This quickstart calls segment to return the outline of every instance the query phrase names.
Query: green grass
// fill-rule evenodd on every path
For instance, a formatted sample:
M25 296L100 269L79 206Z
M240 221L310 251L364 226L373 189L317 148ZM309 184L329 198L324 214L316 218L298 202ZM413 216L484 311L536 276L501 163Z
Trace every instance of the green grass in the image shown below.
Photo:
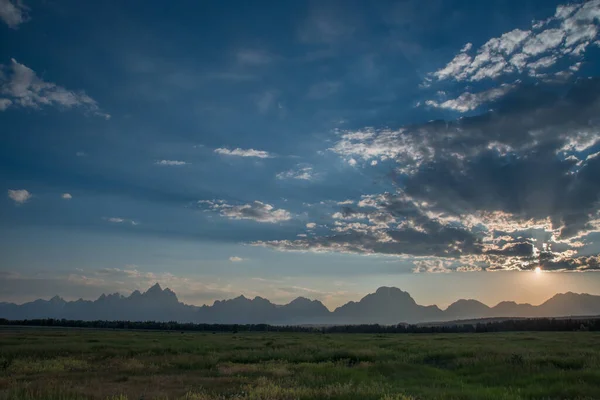
M440 399L600 399L600 334L587 332L541 333L394 335L291 333L193 333L14 328L0 330L0 400L47 399L113 399L117 400L162 399L212 400L217 399L263 400L296 399L375 399L379 400Z

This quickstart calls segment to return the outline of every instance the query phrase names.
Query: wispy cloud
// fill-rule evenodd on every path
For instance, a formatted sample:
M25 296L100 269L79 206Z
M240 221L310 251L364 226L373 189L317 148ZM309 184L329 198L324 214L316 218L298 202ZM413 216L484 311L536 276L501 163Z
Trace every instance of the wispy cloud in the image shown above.
M0 0L0 17L9 27L13 29L17 29L20 24L25 22L29 19L27 13L29 9L22 0Z
M237 256L233 256L229 257L229 259L230 261L235 263L245 261L245 259Z
M291 214L287 210L281 209L275 209L275 207L269 204L258 201L254 201L248 204L235 205L229 204L222 200L202 200L198 202L200 206L208 207L208 210L217 212L222 216L232 219L238 219L251 220L263 223L277 223L289 220L292 218Z
M244 149L238 148L232 149L222 148L218 148L214 150L214 152L221 155L230 156L248 157L267 158L271 158L275 156L266 151L251 149Z
M18 204L22 204L29 200L32 196L32 194L28 191L24 189L20 189L18 190L8 190L8 197L16 203Z
M288 179L307 180L307 181L312 180L317 176L313 171L313 167L307 166L305 167L300 167L293 169L281 172L276 175L276 178L282 180Z
M263 65L270 63L274 59L271 55L266 52L262 50L252 49L241 49L236 54L236 58L238 63L244 65L252 66Z
M139 224L138 222L130 219L127 219L119 217L104 217L105 220L111 223L118 224L129 224L134 225L134 226Z
M158 160L154 163L157 165L166 166L179 166L188 165L189 163L184 161L172 160Z
M262 114L266 114L278 104L276 101L277 99L277 92L270 90L261 94L257 97L256 104L258 111Z
M68 200L72 199L72 195L69 193L63 193L61 196L62 199Z
M506 84L499 87L476 93L466 92L462 94L457 98L443 101L427 100L425 104L432 107L452 110L460 112L466 112L474 110L480 106L498 99L502 97L514 89L517 86Z
M82 91L77 92L71 91L54 83L47 82L38 77L34 71L26 66L17 62L15 59L11 59L10 66L0 65L1 70L9 70L9 74L0 73L0 95L5 96L1 101L3 105L0 109L5 110L10 107L24 107L28 108L39 109L45 106L54 106L65 109L70 109L76 107L83 109L87 113L103 117L109 119L110 115L101 111L96 101Z

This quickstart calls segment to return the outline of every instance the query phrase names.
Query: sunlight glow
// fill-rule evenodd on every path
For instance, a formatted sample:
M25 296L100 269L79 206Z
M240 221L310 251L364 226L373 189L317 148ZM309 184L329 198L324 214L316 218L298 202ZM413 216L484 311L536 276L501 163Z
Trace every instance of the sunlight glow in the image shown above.
M542 271L541 267L537 266L534 270L536 274L540 274Z

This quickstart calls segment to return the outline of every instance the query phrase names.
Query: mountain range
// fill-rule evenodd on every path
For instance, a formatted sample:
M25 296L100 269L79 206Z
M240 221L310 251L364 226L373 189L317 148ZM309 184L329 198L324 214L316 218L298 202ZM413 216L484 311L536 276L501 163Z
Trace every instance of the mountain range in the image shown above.
M285 305L277 305L262 297L248 298L241 296L229 300L215 301L213 305L195 306L181 303L174 292L168 288L162 289L158 283L145 292L135 291L127 297L119 294L102 295L95 301L86 300L68 301L56 296L47 301L41 299L19 305L12 303L0 303L0 318L16 320L46 318L89 320L172 321L202 323L245 324L266 323L276 325L323 324L389 324L431 322L481 318L504 317L555 317L600 315L600 296L571 293L558 294L538 306L505 301L491 307L472 299L456 301L444 310L434 305L426 306L417 304L410 294L394 287L380 287L376 292L367 295L357 302L351 301L330 312L320 301L299 297Z

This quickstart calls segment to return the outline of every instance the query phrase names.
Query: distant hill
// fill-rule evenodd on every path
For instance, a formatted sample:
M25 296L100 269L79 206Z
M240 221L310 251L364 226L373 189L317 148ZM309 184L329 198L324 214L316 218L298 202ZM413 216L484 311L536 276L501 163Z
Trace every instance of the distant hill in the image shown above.
M96 301L87 300L67 301L57 296L47 300L40 299L24 304L0 303L0 318L15 320L45 318L80 320L176 321L184 322L230 324L317 325L352 324L387 324L435 322L458 320L496 318L587 316L600 314L600 296L571 293L558 294L538 306L505 301L491 307L472 299L460 299L444 310L434 305L426 306L417 304L410 294L394 287L380 287L376 292L367 295L357 302L351 301L330 312L320 301L300 297L285 305L277 305L264 298L258 297L251 299L242 296L199 307L181 303L174 292L169 289L162 289L158 283L144 292L135 291L129 296L123 296L118 293L100 296Z

